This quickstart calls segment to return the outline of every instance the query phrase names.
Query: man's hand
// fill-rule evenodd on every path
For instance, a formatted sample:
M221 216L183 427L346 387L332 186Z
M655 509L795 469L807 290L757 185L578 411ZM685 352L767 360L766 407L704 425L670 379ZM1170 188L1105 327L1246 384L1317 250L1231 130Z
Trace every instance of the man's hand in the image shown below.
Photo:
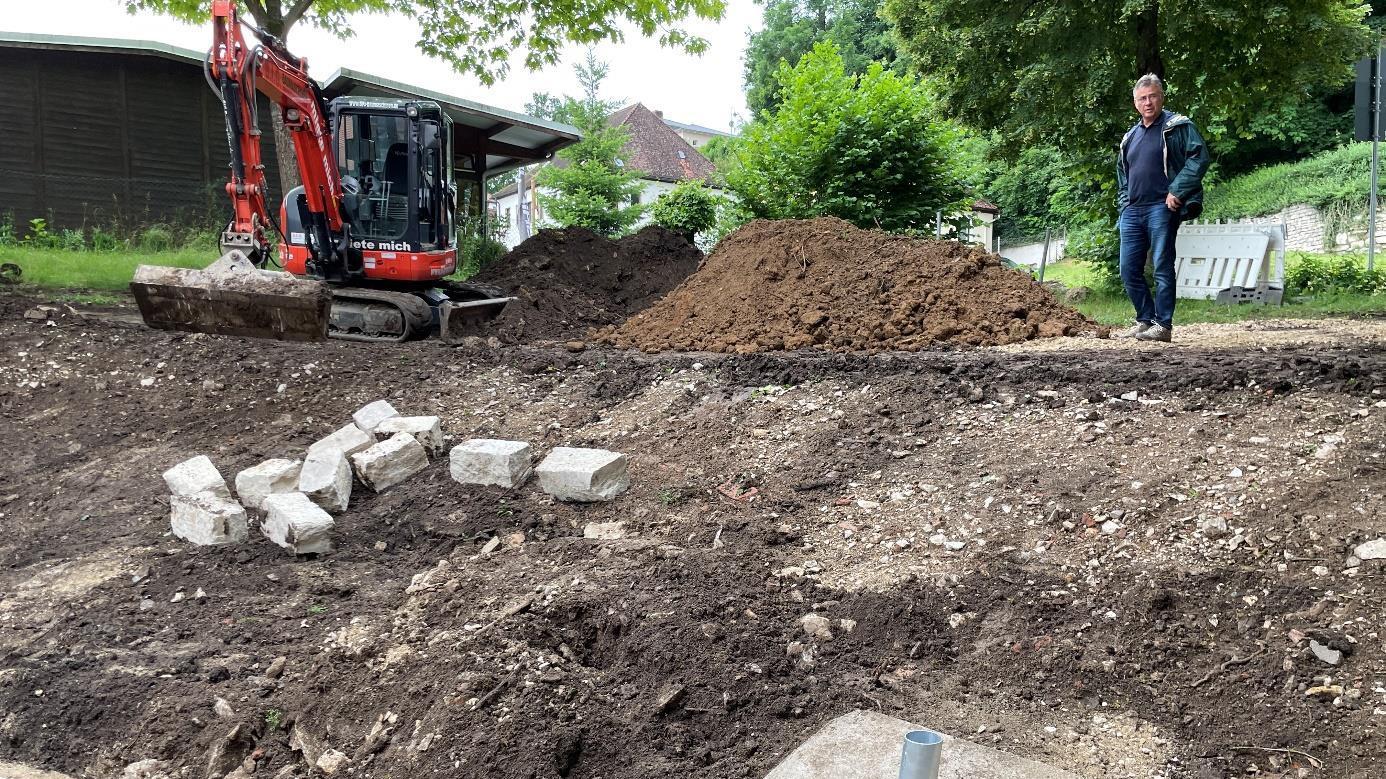
M1172 211L1178 211L1182 206L1182 200L1174 195L1173 193L1168 193L1166 199L1166 204L1168 209Z

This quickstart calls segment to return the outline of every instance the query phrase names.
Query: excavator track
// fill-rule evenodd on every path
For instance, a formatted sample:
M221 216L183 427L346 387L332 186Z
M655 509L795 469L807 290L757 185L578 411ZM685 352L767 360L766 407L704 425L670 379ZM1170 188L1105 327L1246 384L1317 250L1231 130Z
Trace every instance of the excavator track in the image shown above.
M330 338L355 341L396 343L427 336L432 326L432 313L426 301L413 294L355 287L333 288L328 333Z

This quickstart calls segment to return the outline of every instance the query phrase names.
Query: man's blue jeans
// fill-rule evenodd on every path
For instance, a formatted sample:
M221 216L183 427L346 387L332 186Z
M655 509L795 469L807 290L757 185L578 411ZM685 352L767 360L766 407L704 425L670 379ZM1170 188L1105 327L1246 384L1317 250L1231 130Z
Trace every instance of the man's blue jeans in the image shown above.
M1120 274L1125 289L1135 309L1137 320L1172 328L1176 297L1175 241L1180 222L1177 212L1171 210L1162 201L1151 205L1127 206L1121 213L1118 224L1120 233ZM1155 292L1153 298L1144 273L1148 250L1151 255L1154 268Z

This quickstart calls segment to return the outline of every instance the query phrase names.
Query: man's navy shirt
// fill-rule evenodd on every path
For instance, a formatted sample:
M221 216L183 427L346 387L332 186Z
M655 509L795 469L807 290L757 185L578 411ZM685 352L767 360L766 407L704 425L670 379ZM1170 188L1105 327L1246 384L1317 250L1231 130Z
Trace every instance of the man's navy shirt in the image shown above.
M1163 202L1168 194L1169 181L1164 168L1163 134L1165 119L1163 111L1157 121L1148 127L1142 122L1138 124L1125 150L1128 174L1129 205L1140 206Z

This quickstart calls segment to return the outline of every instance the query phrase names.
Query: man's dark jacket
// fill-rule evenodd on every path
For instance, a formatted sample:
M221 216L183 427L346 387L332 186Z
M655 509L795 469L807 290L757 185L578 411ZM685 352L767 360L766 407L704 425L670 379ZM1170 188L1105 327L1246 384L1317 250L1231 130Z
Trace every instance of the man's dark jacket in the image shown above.
M1190 118L1164 109L1163 151L1164 169L1169 182L1169 191L1183 202L1178 215L1183 219L1195 219L1202 211L1203 188L1202 179L1209 163L1209 150ZM1118 183L1118 209L1123 210L1129 203L1129 190L1127 176L1126 147L1140 124L1139 120L1122 138L1118 153L1117 167Z

